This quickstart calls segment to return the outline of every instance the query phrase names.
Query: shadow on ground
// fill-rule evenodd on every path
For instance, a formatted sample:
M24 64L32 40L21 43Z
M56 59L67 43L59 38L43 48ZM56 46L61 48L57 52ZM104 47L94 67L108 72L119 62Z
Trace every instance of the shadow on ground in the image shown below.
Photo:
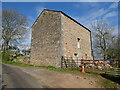
M114 75L104 74L100 74L101 76L112 81L117 83L120 84L120 75L116 76L118 75Z
M104 78L108 79L119 84L120 86L120 75L114 75L102 73L98 73L94 72L90 73L92 72L86 72L92 74L100 75Z

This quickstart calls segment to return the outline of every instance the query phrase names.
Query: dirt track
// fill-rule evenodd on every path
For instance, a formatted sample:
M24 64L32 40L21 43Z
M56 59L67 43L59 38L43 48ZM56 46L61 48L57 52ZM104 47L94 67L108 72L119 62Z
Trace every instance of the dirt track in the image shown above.
M60 72L52 71L45 69L36 68L22 67L10 65L5 65L9 71L12 71L11 74L12 72L15 76L15 73L13 72L15 69L15 72L19 74L19 77L17 78L21 77L22 79L22 80L18 79L11 79L11 80L15 80L10 82L16 83L17 82L22 82L17 84L21 84L22 85L18 85L18 87L31 88L31 87L36 88L34 87L39 88L37 87L42 88L96 88L101 87L97 85L98 80L97 78L89 77L91 76L87 77L82 75L78 75L66 73ZM12 78L16 78L9 75L9 74L8 72L8 78L10 79L12 77ZM8 86L6 87L10 87L9 83L5 81ZM22 84L21 83L25 81L22 81L25 80L26 82ZM16 87L15 85L11 87ZM3 76L5 76L4 74L6 73L4 73ZM14 81L16 80L18 80L18 81ZM33 86L32 84L33 82ZM22 78L23 77L25 78Z

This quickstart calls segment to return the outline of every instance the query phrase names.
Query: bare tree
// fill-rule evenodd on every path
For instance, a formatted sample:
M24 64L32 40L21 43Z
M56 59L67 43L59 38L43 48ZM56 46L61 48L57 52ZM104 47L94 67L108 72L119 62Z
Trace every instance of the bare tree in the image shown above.
M112 58L112 59L120 59L120 38L118 38L115 40L115 42L112 43L112 45L108 47L108 49L107 49L108 59L111 59ZM112 65L114 65L115 67L120 67L120 60L110 61L112 63ZM114 64L113 64L114 63Z
M10 49L9 48L9 47L14 46L19 43L22 43L20 42L24 39L27 32L28 31L27 28L28 23L26 18L22 15L20 14L16 11L12 9L3 9L2 14L2 49L4 52Z
M93 35L93 45L94 55L95 53L97 58L101 58L104 57L102 58L107 59L108 56L107 55L108 52L107 51L108 47L114 42L115 36L116 35L113 35L114 28L111 24L106 21L102 19L100 20L98 20L92 23L91 26L93 30L92 37Z

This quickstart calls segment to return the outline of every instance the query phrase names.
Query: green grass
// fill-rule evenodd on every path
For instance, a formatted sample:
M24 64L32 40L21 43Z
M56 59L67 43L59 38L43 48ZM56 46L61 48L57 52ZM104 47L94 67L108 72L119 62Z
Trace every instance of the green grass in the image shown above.
M103 87L106 88L117 88L117 84L116 83L111 81L107 79L102 79L100 82Z
M2 63L14 65L26 67L38 67L45 68L47 66L37 66L29 64L28 64L17 62L6 61L2 61Z
M3 62L3 63L8 64L20 66L27 67L42 68L54 71L62 72L66 73L79 74L77 75L91 76L89 77L93 76L91 77L96 77L100 79L100 83L98 84L102 84L100 85L106 88L116 88L117 86L115 85L117 84L107 79L103 78L100 74L103 74L104 72L104 70L95 70L86 68L86 70L85 68L86 73L82 73L81 70L81 68L77 69L66 69L58 68L51 66L39 66L28 64L26 64L18 62L4 61Z
M85 68L85 72L87 73L81 73L81 68L73 69L67 69L57 68L53 66L39 66L28 64L18 62L4 61L3 62L3 63L15 65L20 66L26 67L30 67L43 68L50 70L64 72L65 72L69 73L67 72L71 73L80 74L80 73L84 75L89 75L89 74L93 76L101 76L98 74L104 73L104 70L100 70L94 69L95 70L91 69Z
M82 73L81 72L81 68L77 69L67 69L57 68L53 66L39 66L28 64L17 62L6 61L2 61L3 63L8 64L20 66L25 67L29 67L42 68L54 71L63 72L67 73L80 74L81 73L81 75L88 75L88 73ZM94 74L93 75L94 77Z
M55 71L66 72L73 72L71 73L75 72L76 72L76 73L81 71L81 69L66 69L58 68L51 66L39 66L28 64L17 62L6 61L2 61L3 63L8 64L20 66L27 67L31 67L44 68Z

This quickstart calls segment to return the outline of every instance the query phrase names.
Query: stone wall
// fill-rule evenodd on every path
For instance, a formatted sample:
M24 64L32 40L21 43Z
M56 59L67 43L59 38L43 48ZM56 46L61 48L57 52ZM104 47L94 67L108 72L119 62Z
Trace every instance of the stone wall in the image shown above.
M18 62L28 64L30 64L30 58L28 57L24 57L26 58L14 59L13 62Z
M69 18L62 14L61 15L61 21L62 27L61 25L62 29L62 33L63 31L62 36L62 40L63 50L62 48L63 52L63 56L68 57L77 57L83 59L93 59L91 51L91 42L90 37L91 39L90 34L91 34L90 31L89 31L85 28L81 26L77 23ZM80 39L78 43L78 38ZM77 54L76 56L73 54Z
M33 32L32 30L32 36L31 53L31 58L30 63L36 65L46 66L50 65L58 67L60 66L60 60L61 54L60 56L61 48L60 44L61 40L60 42L61 33L60 35L61 31L61 20L60 13L56 12L52 12L52 11L50 12L46 10L44 10L38 19L35 23L32 28Z
M93 59L92 56L91 52L91 48L90 31L89 31L85 28L74 21L62 13L63 12L55 11L43 10L43 11L32 27L32 36L31 53L30 64L37 65L45 66L52 65L50 66L60 67L61 65L61 56L70 57L77 57L83 59ZM79 44L78 43L78 38L80 39ZM76 56L74 55L77 54ZM79 45L79 49L78 47Z

